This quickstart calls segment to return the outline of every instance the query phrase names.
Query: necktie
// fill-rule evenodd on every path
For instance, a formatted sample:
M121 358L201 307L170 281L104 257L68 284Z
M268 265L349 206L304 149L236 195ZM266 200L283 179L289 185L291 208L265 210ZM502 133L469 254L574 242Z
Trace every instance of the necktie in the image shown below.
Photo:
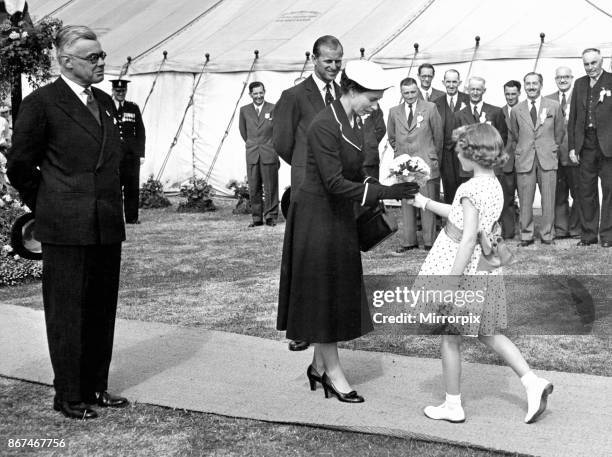
M451 96L450 99L450 109L453 113L455 109L454 99L455 98Z
M531 101L531 105L530 114L534 127L536 127L537 121L537 112L535 106L535 101Z
M478 110L476 105L474 105L473 112L474 117L478 123L479 121L480 123L480 118Z
M426 91L425 93L425 97L426 101L429 101L430 99L430 95L429 91Z
M98 105L96 101L90 88L88 88L84 90L84 92L87 96L87 107L88 109L94 117L99 125L101 124L99 110Z
M325 102L326 106L331 104L334 100L334 98L331 92L331 84L328 82L325 87L326 90L325 95Z
M353 130L355 134L360 141L361 143L362 139L362 122L361 117L355 114L354 117Z
M565 93L562 94L561 107L563 116L565 116L566 112L567 102Z
M259 117L261 112L261 106L257 106L256 109L257 116Z
M413 115L412 104L409 104L409 110L408 123L409 128L413 121Z

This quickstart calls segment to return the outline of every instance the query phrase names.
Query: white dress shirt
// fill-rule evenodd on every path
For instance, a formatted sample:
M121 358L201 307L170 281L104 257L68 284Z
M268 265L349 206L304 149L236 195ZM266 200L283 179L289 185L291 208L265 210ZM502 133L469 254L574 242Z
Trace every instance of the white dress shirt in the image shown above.
M324 102L325 102L326 92L327 94L326 86L328 83L319 78L314 72L312 75L314 81L318 88ZM333 98L336 99L336 96L333 81L329 83L330 85L330 91Z
M71 80L62 74L60 77L63 79L70 88L79 98L84 105L87 106L87 95L85 92L85 88L77 83Z

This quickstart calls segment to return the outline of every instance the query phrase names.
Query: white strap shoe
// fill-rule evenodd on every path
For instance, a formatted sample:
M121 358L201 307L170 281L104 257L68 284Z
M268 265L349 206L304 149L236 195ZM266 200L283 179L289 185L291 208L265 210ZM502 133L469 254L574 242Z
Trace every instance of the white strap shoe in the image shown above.
M553 384L543 378L539 378L534 382L527 388L526 387L528 404L528 410L524 420L528 424L535 422L538 418L546 409L548 396L553 392Z
M461 405L453 405L449 406L446 402L439 406L427 406L423 411L426 416L431 419L438 420L445 420L452 423L461 423L465 421L465 414L463 409Z

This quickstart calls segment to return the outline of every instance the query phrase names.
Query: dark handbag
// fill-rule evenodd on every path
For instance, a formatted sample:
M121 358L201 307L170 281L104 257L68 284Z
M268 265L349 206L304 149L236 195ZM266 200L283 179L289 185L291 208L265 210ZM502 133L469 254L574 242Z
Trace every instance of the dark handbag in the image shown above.
M398 230L398 225L396 220L386 212L384 204L380 202L375 207L361 207L361 212L357 218L357 225L360 249L363 253L372 249L382 242Z

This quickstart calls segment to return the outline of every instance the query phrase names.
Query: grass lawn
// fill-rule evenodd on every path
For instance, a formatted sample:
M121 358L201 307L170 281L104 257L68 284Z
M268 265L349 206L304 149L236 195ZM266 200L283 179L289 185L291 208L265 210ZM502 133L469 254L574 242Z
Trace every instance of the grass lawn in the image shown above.
M218 199L219 211L202 214L179 214L172 208L141 211L142 225L128 226L128 240L124 245L118 314L119 318L158 322L225 331L283 340L284 334L275 330L276 308L284 223L274 227L247 228L251 216L230 214L235 201ZM0 428L3 437L64 437L72 443L73 455L100 455L94 451L95 443L102 442L109 455L150 455L153 449L157 455L386 455L462 456L501 455L470 449L463 449L397 438L359 435L353 433L274 424L137 405L90 423L64 420L50 408L51 388L5 379L0 381L4 419ZM553 336L513 336L529 363L536 368L611 376L612 372L612 339L607 335ZM563 240L554 245L514 249L520 261L505 271L511 275L585 275L609 270L609 252L596 246L581 249L574 247L576 240ZM384 335L377 333L343 344L350 348L389 352L420 357L439 357L438 338L427 336ZM389 254L398 247L398 238L392 238L371 252L363 255L364 273L370 275L415 274L426 253L420 249L400 259ZM1 301L41 309L40 283L31 283L0 290ZM495 364L501 362L476 341L467 339L464 345L464 360ZM525 303L538 297L539 290L525 282ZM126 452L120 452L115 437L120 440Z

